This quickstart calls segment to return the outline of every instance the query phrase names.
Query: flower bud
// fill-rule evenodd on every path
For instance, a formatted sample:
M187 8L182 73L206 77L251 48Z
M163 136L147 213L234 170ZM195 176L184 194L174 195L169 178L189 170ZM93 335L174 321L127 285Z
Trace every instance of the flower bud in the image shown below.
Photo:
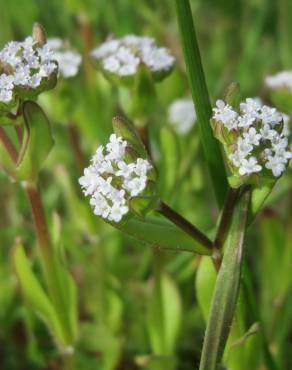
M216 136L222 143L224 147L231 175L229 179L231 186L236 187L244 183L257 184L264 179L269 180L277 178L284 172L292 155L288 147L288 133L284 125L284 115L275 109L262 104L260 100L255 98L249 98L240 104L238 110L221 100L216 101L216 106L213 110L213 115L211 122Z
M35 46L36 44L38 47L42 47L46 44L47 40L45 29L43 27L40 23L34 23L33 28L32 35Z
M90 166L84 169L84 175L78 180L85 195L90 197L90 202L94 213L111 223L117 223L121 222L122 218L131 213L142 215L149 210L155 199L154 174L153 167L146 156L141 157L139 149L140 145L133 133L121 126L121 123L118 127L121 133L125 131L128 141L123 137L112 134L109 141L105 146L101 145L96 151L95 155L92 157Z

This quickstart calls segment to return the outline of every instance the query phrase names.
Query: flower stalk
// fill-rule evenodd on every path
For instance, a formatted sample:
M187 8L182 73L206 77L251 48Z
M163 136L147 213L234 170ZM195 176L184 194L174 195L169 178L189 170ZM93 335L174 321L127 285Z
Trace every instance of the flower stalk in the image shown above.
M198 242L203 245L207 248L209 249L213 249L213 242L203 233L191 223L178 213L162 201L159 202L158 212L162 214L162 215L180 228L192 237Z

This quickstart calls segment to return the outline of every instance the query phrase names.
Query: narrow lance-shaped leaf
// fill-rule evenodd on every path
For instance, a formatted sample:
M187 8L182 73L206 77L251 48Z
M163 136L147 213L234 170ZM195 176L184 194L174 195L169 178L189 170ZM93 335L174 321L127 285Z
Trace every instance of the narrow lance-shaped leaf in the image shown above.
M43 110L35 103L31 101L28 101L23 104L23 112L25 127L23 143L21 149L18 161L16 176L18 180L34 180L41 169L54 143L52 136L50 124Z
M250 199L250 191L244 191L235 207L233 217L229 231L225 244L225 251L221 267L218 274L212 300L204 341L199 370L215 370L222 357L228 337L234 314L236 304L239 292L244 238L247 219L247 215Z
M207 161L214 188L217 201L220 206L223 204L228 186L226 176L224 162L218 141L214 138L210 122L212 112L207 87L204 74L198 45L190 7L189 0L176 0L176 9L185 59L192 95L198 120L199 133L204 152L205 157Z
M52 303L44 291L40 284L31 270L29 261L28 260L23 249L22 245L18 244L14 249L13 258L15 269L23 295L26 301L30 308L37 312L47 324L51 332L54 336L57 341L60 345L65 345L66 342L62 327L58 319L58 316Z
M159 249L167 249L181 251L186 251L206 255L211 255L211 250L200 244L196 241L193 238L177 227L169 222L153 217L145 217L144 220L132 218L120 224L116 224L115 226L127 234L133 237Z

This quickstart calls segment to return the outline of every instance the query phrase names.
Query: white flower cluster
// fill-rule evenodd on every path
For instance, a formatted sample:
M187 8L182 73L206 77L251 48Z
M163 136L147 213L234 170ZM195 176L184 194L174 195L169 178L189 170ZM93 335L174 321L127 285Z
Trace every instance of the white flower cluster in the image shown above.
M147 66L151 72L169 71L173 67L175 60L167 48L157 47L154 39L149 37L143 37L132 35L128 35L120 39L112 39L105 42L91 52L92 57L100 62L104 70L122 76L130 76L136 73L139 65L143 64Z
M271 76L267 76L265 80L266 85L271 89L287 88L288 89L292 92L292 70L288 70L290 71L282 71L276 74Z
M264 105L257 99L248 98L246 101L240 104L240 113L236 112L230 105L226 104L221 100L216 101L216 108L213 109L213 119L222 124L236 136L236 142L231 144L228 157L232 164L238 169L238 173L242 176L260 172L265 168L272 171L273 176L278 177L284 172L292 155L288 148L288 132L283 123L283 115L274 108Z
M136 197L146 188L147 182L147 173L152 167L146 159L139 158L133 163L126 163L125 158L125 153L128 142L112 133L109 143L105 146L100 146L93 157L91 165L84 170L84 175L78 180L81 186L85 195L91 197L90 202L96 215L113 222L120 222L123 216L129 211L128 202L132 197Z
M177 99L169 106L168 113L168 119L171 124L175 130L179 134L184 134L188 133L195 123L196 119L196 115L193 102L191 99Z
M22 42L12 41L6 44L0 52L0 102L5 103L10 103L13 99L15 88L19 87L24 88L34 89L39 87L43 80L51 76L52 73L56 72L58 67L49 48L46 44L41 47L35 44L32 37L28 37Z
M53 52L54 59L58 62L59 70L60 75L65 78L74 77L78 72L82 59L81 55L74 51L67 49L65 44L63 40L59 38L49 38L47 41L47 45Z

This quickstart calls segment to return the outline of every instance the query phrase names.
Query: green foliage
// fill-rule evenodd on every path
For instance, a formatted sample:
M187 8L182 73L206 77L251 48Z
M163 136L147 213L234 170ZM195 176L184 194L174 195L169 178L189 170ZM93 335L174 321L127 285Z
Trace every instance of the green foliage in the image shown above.
M18 180L35 181L37 176L54 144L50 124L42 109L35 103L31 101L28 101L23 104L23 115L25 124L24 127L25 130L22 145L19 156L15 176Z
M246 224L248 210L250 198L250 192L246 191L241 197L236 206L228 235L225 244L225 252L215 285L205 336L200 364L200 370L215 370L222 357L232 321L239 292L240 277L243 254L243 247Z
M36 311L47 324L56 340L62 347L68 345L66 339L66 335L63 331L62 325L59 320L54 306L44 291L42 287L32 271L29 261L26 256L22 246L19 244L15 246L13 258L16 272L23 295L29 306L31 308Z
M147 321L151 347L154 354L159 355L172 355L174 354L182 317L182 313L181 300L176 286L172 279L168 275L159 273L155 278L152 289L152 293L149 300Z
M209 122L213 102L222 97L232 81L239 81L242 98L259 96L266 103L291 115L291 94L285 90L270 94L263 86L265 76L291 67L289 0L269 1L189 1L172 1L96 0L0 1L1 47L10 40L21 40L28 36L35 20L43 24L48 37L60 37L67 40L83 57L80 73L74 78L59 80L55 88L25 102L23 115L19 109L17 119L3 115L4 104L0 104L0 126L11 140L17 153L18 161L16 166L0 140L0 326L0 370L42 369L91 370L191 370L199 367L206 321L209 313L216 276L210 250L199 244L181 229L153 212L145 216L145 212L156 207L158 196L213 240L218 216L217 199L222 206L227 185L225 170L218 142L213 136ZM251 194L243 271L240 277L241 288L231 329L221 361L223 367L235 370L281 370L292 368L290 352L292 319L291 310L291 164L289 170L276 184L272 181L254 189ZM129 141L133 147L131 153L146 158L149 154L154 167L151 178L156 197L134 200L131 205L135 216L121 224L122 233L95 216L78 188L78 179L98 145L106 143L112 131L111 119L118 116L113 123L114 132ZM127 34L155 37L159 45L168 47L177 59L174 69L167 77L155 85L144 69L132 84L114 85L93 66L88 52L109 37L121 37ZM26 194L27 181L39 183L51 250L46 268L39 249ZM192 93L197 111L197 123L187 135L181 136L170 127L167 115L168 106L177 98L189 97ZM239 276L237 270L232 273L233 260L226 264L230 279L217 278L221 285L216 330L225 332L221 339L225 341L235 300L226 308L230 295L235 296ZM216 357L218 347L214 344L207 354L209 359ZM222 311L225 315L225 325L220 329ZM130 114L133 124L121 118ZM19 235L23 243L13 248ZM232 85L232 100L238 85ZM160 262L157 267L155 257L158 251ZM195 36L190 10L193 16L196 32Z

